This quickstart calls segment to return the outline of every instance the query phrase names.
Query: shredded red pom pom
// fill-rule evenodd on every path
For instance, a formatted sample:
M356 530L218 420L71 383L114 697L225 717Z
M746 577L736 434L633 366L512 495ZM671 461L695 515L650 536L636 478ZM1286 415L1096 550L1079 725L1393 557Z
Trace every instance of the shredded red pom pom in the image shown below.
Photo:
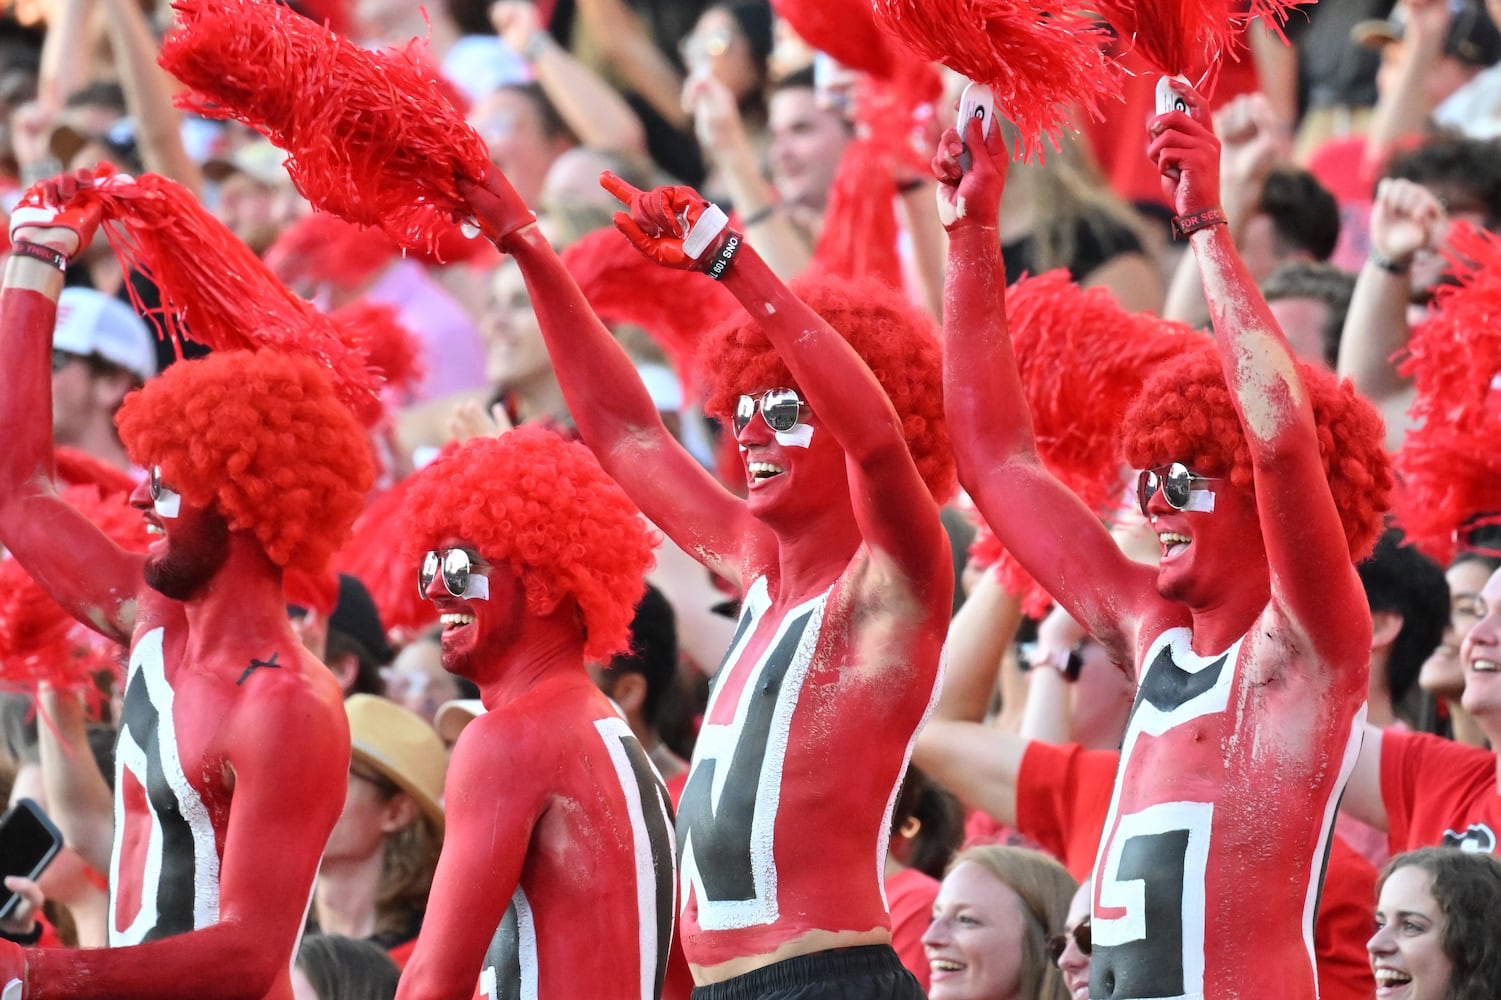
M55 689L84 695L92 713L97 715L111 686L98 683L99 674L119 672L124 648L75 620L31 577L15 558L0 558L0 689L34 694L40 681L48 683ZM63 499L81 512L117 544L130 551L144 552L149 541L138 513L130 509L126 494L88 484L70 486L62 492ZM73 471L83 470L84 464L68 462Z
M336 570L357 577L366 586L388 633L409 639L438 620L435 606L419 593L416 566L404 557L403 548L405 537L401 516L406 496L414 477L407 477L369 503L355 524L351 539L334 559ZM445 452L457 446L449 445Z
M1257 17L1286 41L1281 29L1291 9L1312 0L1202 0L1094 0L1095 9L1114 27L1123 40L1155 68L1168 75L1183 75L1206 91L1220 61L1239 58L1239 37L1246 23Z
M643 328L667 354L686 390L691 389L694 358L702 335L739 308L732 295L718 283L702 281L702 275L693 272L664 269L636 250L620 232L612 227L592 232L562 251L561 258L597 315L606 323L627 322Z
M290 153L286 167L296 186L312 204L363 226L380 227L407 247L427 245L454 220L472 214L456 185L460 177L481 183L491 166L485 143L454 107L423 56L424 44L415 39L404 50L366 51L271 0L177 0L178 24L164 40L160 63L192 90L179 105L213 118L238 118Z
M1400 479L1394 505L1397 520L1411 543L1443 565L1453 559L1459 530L1476 516L1501 514L1501 415L1501 238L1462 222L1451 229L1448 254L1458 286L1439 286L1431 316L1413 331L1398 371L1414 380L1415 397L1408 412L1414 423L1394 461Z
M877 22L894 34L923 60L940 62L964 76L991 88L999 111L1019 128L1021 146L1029 155L1037 150L1040 137L1055 141L1062 130L1072 127L1075 113L1100 119L1102 98L1117 94L1116 69L1103 53L1104 28L1086 14L1023 0L872 0Z
M325 620L334 613L338 600L339 582L338 575L330 569L316 574L300 568L289 568L284 575L284 589L287 603L317 611Z
M1080 289L1062 269L1023 279L1007 290L1006 312L1012 343L1032 419L1038 451L1046 467L1078 496L1088 508L1104 516L1115 506L1125 483L1120 437L1123 415L1147 376L1157 367L1203 337L1184 324L1168 321L1147 313L1126 313L1105 288ZM1020 597L1025 614L1041 618L1052 599L1009 554L982 547L978 555L992 559L1003 587Z
M346 291L360 288L390 264L400 251L399 245L382 232L365 229L325 212L314 212L285 227L267 250L264 259L267 267L277 279L290 286L329 286Z
M414 333L399 320L400 312L395 306L361 300L334 311L329 316L341 331L345 343L365 357L367 366L400 394L410 393L427 373L422 359L423 345Z
M216 350L263 349L312 357L325 366L341 399L369 426L380 418L379 380L368 370L362 353L345 345L335 324L309 303L287 290L248 247L205 210L188 190L176 182L152 173L129 182L117 177L78 194L76 205L95 198L101 206L108 238L122 264L147 276L161 295L160 307L148 308L131 285L127 285L138 313L151 316L159 329L179 346L185 335Z

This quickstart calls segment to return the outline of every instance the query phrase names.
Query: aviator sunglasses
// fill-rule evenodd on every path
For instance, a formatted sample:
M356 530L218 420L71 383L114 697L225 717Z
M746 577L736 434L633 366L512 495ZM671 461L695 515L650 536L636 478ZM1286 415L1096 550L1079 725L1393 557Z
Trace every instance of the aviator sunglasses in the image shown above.
M428 591L434 579L441 574L444 586L450 595L461 598L478 599L488 599L488 580L485 574L473 566L468 552L461 548L452 548L444 550L431 550L424 555L419 571L419 593L423 599L428 599Z
M1166 502L1176 511L1205 509L1193 504L1196 485L1210 481L1215 477L1206 477L1195 474L1182 463L1176 462L1169 465L1141 471L1138 477L1138 501L1143 515L1149 517L1148 505L1153 495L1160 489ZM1206 509L1212 510L1212 502Z
M789 388L776 388L764 391L759 397L747 394L739 395L732 421L737 435L743 431L758 410L769 427L775 432L787 432L797 425L805 404L796 391Z
M1080 953L1086 956L1092 955L1092 942L1090 920L1085 918L1073 930L1050 937L1046 944L1047 953L1052 964L1057 967L1071 937Z

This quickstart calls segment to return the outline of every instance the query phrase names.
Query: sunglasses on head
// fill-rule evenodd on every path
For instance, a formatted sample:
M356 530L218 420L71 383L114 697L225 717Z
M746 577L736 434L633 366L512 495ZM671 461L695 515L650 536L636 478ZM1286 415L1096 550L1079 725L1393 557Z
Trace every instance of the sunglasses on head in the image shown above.
M739 395L732 421L737 435L743 431L758 410L769 427L776 432L789 432L799 421L805 403L793 388L773 388L757 396L747 394Z
M1143 515L1149 517L1148 504L1155 493L1160 489L1166 502L1175 510L1213 510L1212 502L1206 509L1195 505L1194 489L1198 484L1210 481L1214 478L1197 475L1182 463L1176 462L1169 465L1141 471L1138 477L1138 501Z
M1092 952L1092 943L1090 921L1086 918L1072 930L1050 937L1046 944L1049 959L1054 966L1058 965L1070 939L1074 941L1080 953L1085 956L1090 956Z
M447 592L454 597L473 599L488 599L488 579L483 572L473 567L469 553L461 548L451 548L444 550L431 550L424 555L419 571L419 592L423 599L428 599L428 591L434 579L440 575Z

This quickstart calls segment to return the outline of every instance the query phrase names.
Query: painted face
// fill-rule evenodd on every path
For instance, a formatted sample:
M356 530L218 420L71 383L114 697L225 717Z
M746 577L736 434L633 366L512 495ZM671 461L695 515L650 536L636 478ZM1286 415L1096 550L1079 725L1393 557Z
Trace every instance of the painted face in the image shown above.
M1089 933L1092 879L1087 879L1074 894L1065 923L1066 933L1060 936L1064 945L1055 962L1063 974L1064 982L1072 1000L1088 1000L1092 947ZM1050 952L1056 939L1052 939L1050 943Z
M211 507L200 507L183 498L162 477L159 468L154 466L148 481L138 486L131 496L131 506L142 512L148 535L160 536L148 549L144 572L147 585L174 600L188 600L197 594L223 566L229 556L229 528L223 517Z
M1240 581L1266 580L1268 574L1254 495L1249 489L1237 487L1227 478L1199 479L1186 495L1186 509L1177 509L1169 500L1172 490L1160 487L1145 497L1145 510L1161 546L1157 585L1163 597L1200 608L1224 597L1227 587L1238 587ZM1202 509L1210 502L1197 494L1213 491L1213 510Z
M487 596L480 598L472 586L466 590L471 596L455 596L449 589L457 581L438 571L427 584L424 593L434 604L443 627L441 634L442 666L447 671L476 681L493 675L495 665L502 660L519 633L525 609L525 596L521 582L507 565L493 565L483 559L473 545L455 538L447 538L439 547L440 552L459 548L468 553L471 574L483 574Z
M1451 614L1449 628L1445 629L1441 644L1423 665L1419 677L1419 684L1424 690L1443 698L1458 699L1464 691L1464 675L1459 656L1460 645L1479 619L1477 608L1480 593L1491 573L1486 563L1475 559L1464 559L1451 565L1445 574L1450 594Z
M930 997L934 1000L986 1000L1014 996L1021 985L1021 945L1026 929L1023 903L1013 890L983 867L972 862L962 862L945 876L934 904L933 921L921 939L930 965Z
M486 350L486 377L495 388L502 390L524 390L542 381L555 381L552 365L519 267L508 260L494 273L481 323L481 331Z
M1383 884L1376 910L1376 931L1367 944L1379 1000L1443 1000L1447 993L1453 963L1442 949L1444 919L1431 892L1432 876L1422 868L1410 865L1395 870Z
M1484 716L1493 720L1501 717L1501 569L1490 575L1475 602L1474 610L1480 617L1461 643L1461 660L1464 672L1464 688L1461 705L1478 719Z
M821 511L841 512L850 509L844 451L793 389L775 388L746 394L732 417L746 474L747 504L753 514L775 527L797 528L820 516ZM788 424L788 417L794 413L796 418ZM791 392L796 404L786 397Z

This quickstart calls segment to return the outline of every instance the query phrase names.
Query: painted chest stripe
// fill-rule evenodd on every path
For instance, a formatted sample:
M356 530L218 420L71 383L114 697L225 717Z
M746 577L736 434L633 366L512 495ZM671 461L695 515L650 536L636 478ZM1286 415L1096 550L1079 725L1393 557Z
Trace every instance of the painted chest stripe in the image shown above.
M184 773L176 738L174 706L175 692L164 676L164 629L158 628L143 634L133 647L127 677L127 693L133 683L142 683L157 714L155 749L161 771L192 836L194 857L193 928L198 930L219 920L219 860L214 830L205 804ZM141 892L142 906L127 929L117 931L120 915L115 913L115 899L111 898L110 945L140 943L157 923L162 857L161 823L152 806L148 778L151 747L142 747L126 720L117 745L116 788L122 788L125 771L129 767L146 792L152 830ZM112 891L121 884L119 868L125 830L124 797L115 795L115 826L110 875Z

